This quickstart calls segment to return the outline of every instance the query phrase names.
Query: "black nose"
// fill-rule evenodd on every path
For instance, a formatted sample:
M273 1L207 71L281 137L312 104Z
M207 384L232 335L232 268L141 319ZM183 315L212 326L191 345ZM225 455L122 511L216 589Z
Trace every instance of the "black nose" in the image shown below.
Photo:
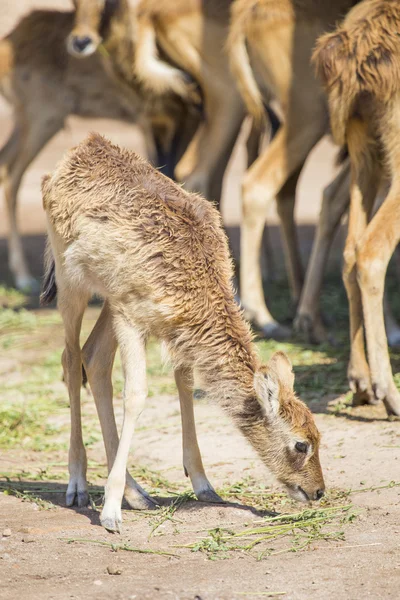
M316 495L316 499L319 500L324 496L324 490L320 489L318 491L317 489Z
M82 37L74 37L73 40L73 46L76 51L80 52L84 50L92 41L90 37L86 36Z

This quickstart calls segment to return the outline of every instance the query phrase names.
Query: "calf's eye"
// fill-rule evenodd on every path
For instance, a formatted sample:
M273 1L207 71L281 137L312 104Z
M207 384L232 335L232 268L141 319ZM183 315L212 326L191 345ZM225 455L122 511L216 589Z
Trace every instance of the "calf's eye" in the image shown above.
M295 448L298 452L302 453L306 453L308 449L308 444L304 442L298 442L295 444Z

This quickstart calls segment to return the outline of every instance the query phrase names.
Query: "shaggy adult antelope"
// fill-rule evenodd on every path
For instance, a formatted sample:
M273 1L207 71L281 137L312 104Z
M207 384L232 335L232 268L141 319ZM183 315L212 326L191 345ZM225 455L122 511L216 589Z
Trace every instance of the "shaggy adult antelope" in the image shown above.
M325 189L320 221L303 292L302 291L303 275L294 216L296 186L303 166L310 152L328 130L328 114L325 97L310 65L311 54L317 37L330 28L354 4L355 0L336 0L332 3L308 0L237 0L233 4L228 46L232 70L249 112L260 122L264 117L264 105L275 99L281 109L283 122L276 136L247 172L243 181L243 209L241 245L241 298L247 314L262 332L267 335L278 326L266 306L263 290L259 263L260 243L268 205L275 197L283 228L289 277L294 302L299 304L297 315L297 327L313 341L320 341L326 335L320 318L318 299L327 256L336 227L349 202L349 164L344 165L336 179Z
M133 153L122 150L95 133L70 152L51 175L43 179L43 203L47 214L50 246L43 297L44 303L58 293L58 305L65 324L66 344L62 360L70 398L72 427L69 461L70 479L67 494L67 505L87 503L86 458L81 432L80 395L83 362L98 410L110 470L100 522L109 530L119 530L121 519L121 502L124 494L130 505L136 508L147 507L151 501L125 470L136 418L146 401L146 375L145 345L148 335L155 335L166 344L174 367L181 407L183 438L183 463L198 499L208 501L219 500L204 472L196 437L193 409L193 371L197 372L209 397L214 399L226 410L265 463L296 499L303 501L318 499L323 495L324 482L319 459L319 434L310 411L294 394L294 377L289 360L283 353L277 352L266 366L260 365L249 329L235 301L231 282L232 272L227 243L218 211L205 199L186 192ZM125 381L124 392L124 419L119 443L112 405L111 371L117 343L120 349ZM82 318L89 298L94 292L106 299L101 315L81 353L79 341Z
M351 163L351 200L348 235L345 248L343 277L350 306L351 355L348 373L351 387L360 402L374 403L382 399L389 415L400 415L400 396L393 380L386 338L383 311L384 282L388 263L400 239L400 193L399 189L400 133L399 115L400 107L400 44L399 40L400 6L396 0L365 0L351 10L341 26L319 39L313 58L319 75L328 94L332 132L337 143L347 146ZM371 220L371 213L378 188L386 178L391 182L386 198ZM368 363L364 346L364 330L368 348Z
M26 169L50 139L63 128L67 117L71 114L91 118L110 118L136 123L142 128L148 148L148 153L158 165L163 165L167 162L169 141L172 136L171 130L185 118L186 108L180 99L171 97L160 101L143 89L132 77L129 83L115 69L109 58L99 52L81 61L67 52L67 39L74 25L75 13L52 10L35 10L23 18L11 32L0 43L0 92L13 107L14 117L14 127L8 140L0 151L0 175L3 183L9 222L9 265L17 286L24 289L33 289L38 286L29 272L18 231L16 216L18 190ZM113 12L108 2L100 13L102 31L108 31L113 25ZM195 118L189 115L185 123Z

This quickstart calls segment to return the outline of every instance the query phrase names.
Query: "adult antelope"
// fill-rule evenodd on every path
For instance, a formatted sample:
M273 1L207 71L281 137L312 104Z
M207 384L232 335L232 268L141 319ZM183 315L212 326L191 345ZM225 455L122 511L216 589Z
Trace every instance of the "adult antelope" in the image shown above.
M360 402L376 403L382 399L389 415L400 415L400 395L393 380L387 343L383 310L384 283L388 263L400 239L400 192L399 188L400 148L400 126L399 121L400 99L400 46L399 42L400 6L396 0L366 0L352 9L344 21L334 32L319 38L313 59L328 96L332 132L337 143L348 147L351 165L351 200L348 235L345 248L343 277L350 306L351 353L348 373L351 387ZM386 179L390 182L387 196L376 213L371 219L373 206L378 189ZM368 361L365 353L364 332L367 341Z
M116 119L138 124L144 133L148 153L155 163L168 166L179 158L179 148L175 148L171 155L170 146L177 125L184 122L194 127L198 119L178 97L169 97L161 100L150 94L133 78L128 83L115 69L109 58L104 54L96 53L82 61L67 52L67 39L74 25L75 13L52 10L35 10L25 16L9 34L0 41L0 92L13 107L14 127L6 143L0 150L0 176L3 184L9 223L9 266L18 288L34 290L37 286L29 271L18 230L16 214L18 190L26 169L51 138L62 129L69 114L90 118L103 118ZM112 25L113 12L108 5L100 13L102 31L107 31Z
M233 4L228 46L232 70L248 110L259 123L265 117L264 105L274 99L281 108L282 124L276 136L247 172L242 184L243 202L241 248L241 298L247 314L266 335L277 325L266 306L262 285L259 261L261 236L269 203L275 198L283 228L289 277L294 303L299 304L297 314L297 327L312 341L320 341L326 337L319 310L319 296L327 255L337 226L349 203L349 166L345 164L336 178L324 192L322 211L305 284L303 289L303 273L294 218L295 194L298 180L307 157L316 144L329 131L329 120L325 97L311 67L310 59L317 37L330 28L354 4L355 0L337 0L333 2L317 2L313 0L236 0Z
M175 170L177 179L184 182L187 189L202 193L206 198L220 202L223 176L245 114L243 104L232 77L224 47L229 27L229 13L232 0L167 0L163 2L151 0L139 0L132 5L126 0L101 0L95 3L91 0L75 0L77 15L74 28L69 37L68 48L75 55L87 56L102 45L110 55L117 70L124 74L134 69L135 76L150 93L156 93L161 96L175 94L190 102L193 95L193 81L197 82L202 92L204 114L202 122ZM106 31L102 26L101 13L105 6L113 6L113 27Z

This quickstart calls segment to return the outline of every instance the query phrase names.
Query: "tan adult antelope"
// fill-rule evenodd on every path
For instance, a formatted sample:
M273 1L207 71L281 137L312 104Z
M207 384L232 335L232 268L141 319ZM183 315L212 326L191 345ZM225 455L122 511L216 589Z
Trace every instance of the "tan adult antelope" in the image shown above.
M311 53L318 35L331 28L340 17L354 4L354 0L337 0L333 2L321 2L313 0L237 0L233 4L228 47L232 70L249 112L259 121L263 119L264 105L274 99L280 106L283 122L276 136L247 172L243 181L243 212L241 246L241 298L248 315L266 335L276 324L265 303L259 264L260 244L268 204L275 198L282 223L286 247L287 265L293 300L299 302L297 327L313 341L320 341L325 335L319 312L319 294L327 255L337 225L349 202L349 174L348 163L344 166L335 181L325 189L320 222L303 292L303 275L294 216L296 186L303 166L311 150L329 129L328 116L325 97L310 65Z
M91 118L110 118L136 123L143 129L150 157L161 166L168 157L169 143L179 122L197 121L197 116L187 115L186 105L178 97L159 100L143 90L137 82L124 80L115 69L109 58L104 54L96 53L82 61L67 52L67 39L73 27L75 13L52 10L35 10L23 18L11 32L0 41L0 92L13 107L14 117L14 127L8 140L0 151L0 175L3 183L9 222L9 262L17 287L24 289L35 289L37 284L29 272L18 231L16 215L18 190L26 169L50 139L63 128L67 117L71 114ZM108 4L100 13L102 31L108 31L113 14ZM157 150L164 150L162 158Z
M325 490L319 458L319 434L310 411L294 394L294 377L288 357L279 351L265 367L260 364L248 327L235 301L231 282L232 271L227 242L218 212L207 200L185 191L132 152L122 150L93 133L88 139L69 153L52 174L43 179L43 203L47 214L50 244L43 297L44 303L58 292L58 305L65 324L66 345L62 361L70 398L72 427L69 461L70 478L66 503L87 503L86 456L82 438L80 411L80 394L83 362L99 413L110 470L100 522L109 530L120 530L122 495L134 508L149 506L150 500L126 472L127 459L137 416L143 408L147 394L145 349L146 339L151 333L166 344L174 368L181 406L183 437L183 463L199 500L214 501L220 500L205 475L197 442L193 410L193 375L195 371L208 395L225 409L265 463L296 499L303 501L319 499ZM117 343L120 349L125 380L124 393L124 419L119 443L112 405L111 372ZM89 299L95 291L105 299L103 311L82 351L79 340L82 318Z
M224 48L229 26L229 11L232 0L166 0L162 2L151 0L139 0L132 5L126 0L100 0L95 3L91 0L75 0L77 15L74 28L69 37L69 51L77 55L86 56L96 50L100 44L107 50L116 68L124 76L134 69L135 76L149 92L161 95L177 95L190 102L193 94L193 79L202 89L204 117L201 124L176 168L177 179L184 182L187 189L200 192L208 199L220 201L223 176L244 117L244 107L230 72L228 60ZM102 29L101 12L104 6L113 5L113 27L106 31Z
M350 306L351 355L348 373L351 387L360 402L365 401L373 403L383 400L388 414L400 416L400 395L393 380L385 330L383 307L384 283L388 263L400 239L400 192L399 188L400 146L400 45L399 41L400 5L396 0L366 0L352 9L342 24L335 31L320 38L314 56L315 65L328 95L332 132L337 143L347 146L351 163L351 200L348 235L345 248L343 277ZM386 178L390 183L386 198L371 220L371 214L378 188ZM368 362L364 346L364 332L367 342Z

